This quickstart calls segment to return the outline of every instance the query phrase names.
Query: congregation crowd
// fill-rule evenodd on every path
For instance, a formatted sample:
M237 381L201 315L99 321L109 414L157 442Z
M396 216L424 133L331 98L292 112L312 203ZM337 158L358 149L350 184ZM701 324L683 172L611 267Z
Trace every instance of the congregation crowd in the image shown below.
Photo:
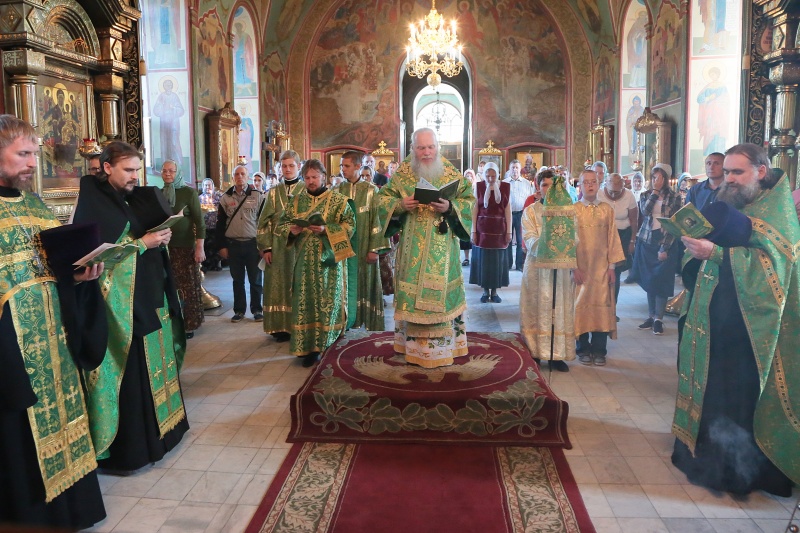
M647 188L644 176L609 173L601 161L588 166L573 180L566 169L512 161L505 175L492 161L461 173L441 156L434 130L415 130L409 159L376 167L374 156L353 150L342 153L339 174L331 175L321 161L288 150L281 154L274 173L250 175L244 164L233 169L233 185L221 192L207 179L198 191L184 182L177 161L165 161L159 169L164 188L138 186L143 156L130 145L112 141L90 165L91 174L82 178L72 223L62 227L40 199L26 190L36 165L36 133L26 122L0 115L0 303L0 360L0 521L88 527L106 516L95 469L121 475L160 460L189 430L179 378L187 343L204 321L200 271L229 267L233 289L233 323L243 322L248 312L276 342L289 342L289 352L311 368L347 329L385 330L384 295L394 295L394 349L409 363L429 369L449 365L469 352L463 267L470 266L468 282L484 289L479 304L499 303L513 271L521 272L520 331L534 358L558 371L569 372L567 361L606 366L608 339L617 337L616 304L622 282L637 283L643 288L650 312L639 328L664 335L664 313L679 274L687 291L681 317L673 461L695 483L739 494L759 489L785 495L800 477L796 461L800 440L785 407L797 394L784 386L799 376L800 364L792 338L800 318L796 253L800 232L787 178L773 172L762 148L743 144L706 157L706 179L691 186L686 176L674 185L670 164L654 163ZM659 221L674 215L688 201L704 213L711 204L725 204L724 222L705 238L673 237ZM103 243L119 247L119 258L74 269L75 254ZM451 192L424 203L416 193L422 180ZM720 426L735 438L736 450L717 439ZM166 217L183 214L172 227L162 227ZM745 473L735 468L743 459L750 466Z

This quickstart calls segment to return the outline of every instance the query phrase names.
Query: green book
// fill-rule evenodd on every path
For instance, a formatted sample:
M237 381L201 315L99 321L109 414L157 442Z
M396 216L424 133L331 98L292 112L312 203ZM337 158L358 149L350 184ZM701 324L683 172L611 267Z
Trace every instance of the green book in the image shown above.
M301 227L306 228L312 225L319 226L325 226L325 221L321 213L315 211L306 218L298 218L292 219L291 223Z
M670 218L658 218L663 229L679 239L682 235L698 239L704 237L709 234L714 230L713 226L690 201L680 209Z
M139 248L138 245L131 243L125 245L121 245L112 243L103 243L85 256L74 263L75 269L77 270L97 264L104 263L105 270L109 270L115 265L121 262L134 253L138 252Z

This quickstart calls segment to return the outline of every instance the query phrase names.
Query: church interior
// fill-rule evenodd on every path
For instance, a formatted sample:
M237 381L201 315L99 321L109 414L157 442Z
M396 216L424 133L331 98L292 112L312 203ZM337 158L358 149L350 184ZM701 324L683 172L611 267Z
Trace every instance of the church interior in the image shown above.
M186 183L197 187L208 177L223 191L231 185L233 168L243 163L251 173L271 171L280 152L290 148L336 172L343 152L354 149L373 154L381 165L407 157L413 131L425 126L437 130L442 154L461 172L489 159L505 170L511 161L564 166L576 177L586 164L599 161L626 177L662 162L698 181L705 178L704 157L744 141L768 147L773 167L783 169L795 189L798 174L800 63L800 2L789 0L342 0L5 0L0 7L0 43L4 76L0 108L33 124L42 140L34 189L63 221L69 219L81 176L87 173L86 149L115 140L131 143L144 155L141 184L161 186L160 168L165 160L176 161ZM181 378L191 431L164 460L129 477L100 476L108 517L90 531L137 532L244 532L289 452L290 398L311 373L251 320L232 325L229 273L208 271L204 287L222 300L190 341ZM798 489L788 499L757 492L741 498L693 486L670 462L676 382L677 318L666 318L666 335L656 337L635 327L648 310L645 295L636 285L624 285L618 306L619 338L609 343L608 367L572 365L570 373L543 373L557 396L569 404L568 430L572 448L563 451L594 529L599 532L785 532L798 505ZM430 70L413 70L416 52L407 48L411 25L426 17L434 6L456 33L460 48L447 51L455 62L431 77ZM481 289L467 285L468 331L518 332L520 273L513 271L502 304L478 304ZM392 297L386 296L387 330L392 330Z

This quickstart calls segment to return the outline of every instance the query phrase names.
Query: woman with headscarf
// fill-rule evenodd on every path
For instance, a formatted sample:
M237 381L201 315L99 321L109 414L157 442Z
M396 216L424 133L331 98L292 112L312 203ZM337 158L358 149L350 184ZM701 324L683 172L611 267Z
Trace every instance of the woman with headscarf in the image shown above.
M167 160L163 163L161 172L164 185L162 191L172 208L173 214L183 213L185 217L172 227L172 235L169 245L170 260L180 301L183 309L184 323L187 338L192 338L204 320L199 263L205 260L204 244L206 235L206 228L198 194L193 188L184 185L182 175L179 175L177 165L174 161Z
M510 184L498 181L499 169L495 163L487 163L484 169L484 181L477 183L475 187L476 202L473 211L472 235L473 251L469 283L481 286L485 290L480 300L483 304L487 302L499 303L503 301L497 293L497 288L509 286L509 278L506 249L512 238L512 215L510 203Z
M640 215L644 218L637 237L631 277L640 284L647 294L649 310L649 317L638 328L643 330L651 329L654 335L663 335L663 321L667 300L674 295L676 265L679 260L678 251L678 240L670 233L662 229L659 218L669 218L683 205L678 193L670 187L669 182L672 171L670 164L658 163L651 170L651 189L641 194L639 202Z
M631 179L631 191L634 195L637 202L637 204L644 190L644 178L642 173L637 171L638 172L634 173Z
M253 182L254 188L262 193L266 193L269 189L265 174L262 172L255 172L253 175Z

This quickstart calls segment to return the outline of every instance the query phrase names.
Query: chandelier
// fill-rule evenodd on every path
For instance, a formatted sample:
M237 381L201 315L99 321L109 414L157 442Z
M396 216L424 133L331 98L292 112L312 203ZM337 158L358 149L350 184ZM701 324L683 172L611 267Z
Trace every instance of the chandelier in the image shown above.
M416 25L411 22L409 43L406 49L407 55L407 61L406 68L409 75L421 78L430 72L427 78L428 85L435 88L441 83L441 73L448 77L457 76L461 71L463 64L461 60L461 47L458 43L456 32L456 22L452 21L449 30L445 25L444 19L437 11L433 0L431 12Z

